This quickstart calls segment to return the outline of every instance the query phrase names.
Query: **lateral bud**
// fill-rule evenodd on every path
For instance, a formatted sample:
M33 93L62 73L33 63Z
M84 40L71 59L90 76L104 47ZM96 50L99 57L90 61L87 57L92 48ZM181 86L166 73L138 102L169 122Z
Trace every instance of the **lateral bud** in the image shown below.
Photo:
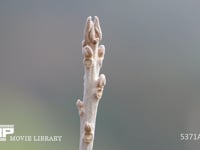
M100 99L102 96L104 87L106 83L106 78L104 74L102 74L98 77L100 78L97 80L96 90L96 94L95 94L97 99Z
M96 34L94 26L94 24L92 21L92 26L90 31L89 34L89 38L90 44L91 42L94 46L97 42L98 40L99 39L95 37L97 36L94 34Z
M79 98L76 103L77 108L79 112L79 115L80 117L83 116L84 112L84 104Z
M84 39L84 45L90 44L89 43L90 40L89 35L93 25L92 18L93 17L89 16L86 21L84 33L84 37L85 41ZM83 46L83 43L82 44Z
M105 52L105 46L104 45L100 45L98 49L98 63L101 69L103 61Z
M100 45L98 49L98 56L99 58L103 58L105 53L105 46L104 45Z
M85 123L84 132L85 130L83 140L86 144L90 144L90 143L93 139L92 129L92 125L89 123L87 122Z
M93 57L93 52L90 46L86 45L83 49L83 53L84 57L83 62L86 68L88 69L92 66L93 62L93 58L92 55Z
M95 33L95 37L99 39L100 42L102 39L102 33L99 21L99 19L96 15L94 18L94 25Z

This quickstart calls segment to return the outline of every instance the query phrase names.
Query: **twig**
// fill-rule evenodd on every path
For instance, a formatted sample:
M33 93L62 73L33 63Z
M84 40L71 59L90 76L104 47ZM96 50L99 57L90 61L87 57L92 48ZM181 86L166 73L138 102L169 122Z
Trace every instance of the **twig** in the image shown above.
M95 131L95 127L97 111L98 105L103 93L103 90L106 83L106 79L104 74L99 75L100 70L102 66L103 61L105 52L105 48L103 44L99 46L99 44L102 38L102 34L100 26L98 17L96 15L93 22L91 17L88 17L86 22L84 34L84 38L82 42L82 52L84 57L83 61L85 74L84 75L84 86L83 101L82 101L78 99L76 103L77 108L78 108L80 119L80 137L79 150L92 150L93 148L93 144Z

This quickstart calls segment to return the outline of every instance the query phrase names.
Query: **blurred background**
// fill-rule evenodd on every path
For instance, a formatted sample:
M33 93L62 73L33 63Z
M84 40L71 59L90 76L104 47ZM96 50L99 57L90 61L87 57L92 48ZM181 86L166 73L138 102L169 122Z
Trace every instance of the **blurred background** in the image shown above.
M98 1L82 0L2 0L0 4L0 124L15 124L15 135L63 135L62 142L41 143L35 142L0 142L0 149L13 150L27 149L32 150L77 150L79 145L79 118L75 103L78 98L82 99L84 71L82 61L81 44L86 17L95 15L99 16L103 35L102 43L107 48L102 71L107 76L107 84L98 111L94 146L94 150L170 150L200 150L200 141L180 141L180 133L200 133L200 49L200 16L200 0L126 0L122 1L116 0L104 0Z

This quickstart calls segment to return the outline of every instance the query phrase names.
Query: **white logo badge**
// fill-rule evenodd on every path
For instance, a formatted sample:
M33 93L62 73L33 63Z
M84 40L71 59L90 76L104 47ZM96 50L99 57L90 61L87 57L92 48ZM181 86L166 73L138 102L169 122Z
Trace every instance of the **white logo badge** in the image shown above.
M14 125L0 125L0 141L6 141L6 139L7 135L12 134L14 134Z

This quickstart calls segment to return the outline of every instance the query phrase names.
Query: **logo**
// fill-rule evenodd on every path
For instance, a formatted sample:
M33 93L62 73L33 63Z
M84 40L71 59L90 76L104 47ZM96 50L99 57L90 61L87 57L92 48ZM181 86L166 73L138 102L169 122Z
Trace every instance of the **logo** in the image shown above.
M0 141L6 141L6 139L7 135L14 134L14 125L0 125Z
M14 125L0 125L0 143L1 141L5 141L9 140L7 141L14 142L61 142L62 138L62 136L58 136L52 135L54 136L48 136L44 135L40 136L37 135L33 136L15 135L11 135L12 134L14 134ZM9 138L7 139L7 136L10 135Z

